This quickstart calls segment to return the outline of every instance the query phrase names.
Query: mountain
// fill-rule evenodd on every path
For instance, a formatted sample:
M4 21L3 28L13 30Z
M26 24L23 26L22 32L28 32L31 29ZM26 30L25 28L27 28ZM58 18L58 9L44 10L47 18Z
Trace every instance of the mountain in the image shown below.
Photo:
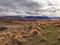
M26 16L23 18L30 19L50 19L46 16Z
M44 19L49 20L56 20L60 19L60 17L54 17L42 16L23 16L25 17L21 16L0 16L0 19L26 19L27 20L32 19L36 20L37 18L37 20L39 19L46 20Z

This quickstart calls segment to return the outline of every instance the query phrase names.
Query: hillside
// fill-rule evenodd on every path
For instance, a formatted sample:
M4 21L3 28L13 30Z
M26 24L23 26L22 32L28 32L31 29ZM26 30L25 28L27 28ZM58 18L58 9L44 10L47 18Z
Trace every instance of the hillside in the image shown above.
M28 21L20 20L4 20L0 19L0 45L60 45L60 20L40 20L32 21L30 20L31 21L26 20Z

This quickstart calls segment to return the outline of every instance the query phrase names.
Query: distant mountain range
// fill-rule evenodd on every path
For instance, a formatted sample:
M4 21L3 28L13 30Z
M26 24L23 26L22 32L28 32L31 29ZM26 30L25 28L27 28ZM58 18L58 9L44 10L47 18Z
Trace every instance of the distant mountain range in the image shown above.
M49 20L60 20L60 17L54 17L42 16L0 16L0 19L26 19L27 20L32 19L36 20L34 19L39 19L46 20L44 19Z

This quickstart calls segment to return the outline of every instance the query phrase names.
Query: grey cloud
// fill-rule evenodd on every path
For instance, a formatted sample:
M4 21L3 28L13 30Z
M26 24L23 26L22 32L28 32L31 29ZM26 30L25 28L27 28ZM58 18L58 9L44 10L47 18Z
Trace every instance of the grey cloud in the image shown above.
M38 3L26 0L5 0L7 1L3 0L0 0L0 6L3 6L5 8L0 9L0 13L2 10L2 12L5 11L5 12L9 11L14 11L12 12L19 13L17 12L21 13L22 10L24 12L26 10L29 12L30 11L34 11L35 13L35 9L36 10L40 7ZM16 11L16 10L20 10L21 11ZM30 14L32 12L29 13ZM19 8L18 9L18 7L19 7ZM12 10L10 10L10 9L11 9ZM26 13L27 15L27 12ZM33 14L34 13L32 13L32 14ZM8 15L9 15L9 14L8 13Z
M59 7L59 5L58 6L56 4L53 4L53 2L46 1L45 3L40 2L40 4L37 2L32 0L0 0L0 15L12 15L13 14L13 15L47 15L48 12L48 16L50 16L51 14L52 13L53 16L55 14L55 12L60 11L60 9L55 7ZM47 3L45 4L45 3ZM7 12L9 12L7 13ZM57 14L57 15L59 15ZM47 5L46 5L47 4ZM11 14L10 13L11 13Z

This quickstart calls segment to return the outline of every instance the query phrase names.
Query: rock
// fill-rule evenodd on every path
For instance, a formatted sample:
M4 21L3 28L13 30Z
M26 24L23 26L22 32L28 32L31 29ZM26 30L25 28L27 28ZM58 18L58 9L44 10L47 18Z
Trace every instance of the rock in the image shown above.
M0 27L0 31L2 31L7 29L9 28L4 27Z

